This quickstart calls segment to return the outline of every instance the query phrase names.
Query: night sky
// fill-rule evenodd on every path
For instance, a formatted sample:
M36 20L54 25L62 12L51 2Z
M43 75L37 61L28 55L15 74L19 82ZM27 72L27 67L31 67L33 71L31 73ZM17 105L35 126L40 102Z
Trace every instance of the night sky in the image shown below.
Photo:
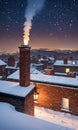
M34 18L32 22L32 28L30 34L30 38L29 45L33 48L39 48L58 49L78 49L78 0L45 0L45 3L42 10L38 12L38 13ZM13 52L18 51L18 47L22 44L23 44L23 31L25 19L24 14L25 14L25 10L27 6L27 0L0 0L0 52Z

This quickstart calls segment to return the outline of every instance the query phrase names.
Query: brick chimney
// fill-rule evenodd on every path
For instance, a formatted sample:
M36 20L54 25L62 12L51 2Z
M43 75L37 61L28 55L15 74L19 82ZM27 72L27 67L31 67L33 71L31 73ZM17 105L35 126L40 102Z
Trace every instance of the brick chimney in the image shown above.
M67 65L67 60L68 62L67 58L64 58L63 60L65 65L66 63Z
M52 69L45 69L45 74L48 75L54 75L54 70Z
M8 66L15 66L15 59L13 55L10 55L8 59Z
M20 86L26 87L30 85L30 47L27 45L22 45L19 47L20 53Z

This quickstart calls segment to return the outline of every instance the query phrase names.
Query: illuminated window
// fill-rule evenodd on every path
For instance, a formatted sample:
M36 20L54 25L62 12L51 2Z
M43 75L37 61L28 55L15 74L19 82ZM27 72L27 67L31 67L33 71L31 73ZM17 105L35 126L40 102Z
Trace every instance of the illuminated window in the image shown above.
M76 63L76 61L72 61L72 64L75 65Z
M65 98L63 98L62 101L62 108L68 110L69 110L69 99Z
M65 72L68 73L70 72L70 68L66 68Z

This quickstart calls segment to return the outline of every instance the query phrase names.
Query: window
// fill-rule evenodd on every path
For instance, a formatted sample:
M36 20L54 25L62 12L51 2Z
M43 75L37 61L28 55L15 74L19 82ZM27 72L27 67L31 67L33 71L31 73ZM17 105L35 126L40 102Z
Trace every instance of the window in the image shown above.
M68 73L70 72L70 68L66 68L65 72Z
M76 61L72 61L72 64L75 65L76 63Z
M63 98L62 101L62 109L69 110L69 99L65 98Z

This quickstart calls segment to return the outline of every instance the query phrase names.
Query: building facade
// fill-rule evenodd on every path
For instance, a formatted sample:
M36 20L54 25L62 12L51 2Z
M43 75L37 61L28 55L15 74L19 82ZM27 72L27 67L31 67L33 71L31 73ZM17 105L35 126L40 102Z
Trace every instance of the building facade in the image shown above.
M63 112L67 112L75 115L78 115L78 88L71 87L62 85L63 86L57 85L48 84L40 83L35 83L36 88L37 86L37 90L39 94L39 95L38 99L35 105L42 106L40 107L45 107L51 109Z
M75 72L78 73L78 61L76 60L69 60L65 59L63 60L56 60L56 61L53 66L54 66L54 72L57 73L66 73L66 74L71 72Z

